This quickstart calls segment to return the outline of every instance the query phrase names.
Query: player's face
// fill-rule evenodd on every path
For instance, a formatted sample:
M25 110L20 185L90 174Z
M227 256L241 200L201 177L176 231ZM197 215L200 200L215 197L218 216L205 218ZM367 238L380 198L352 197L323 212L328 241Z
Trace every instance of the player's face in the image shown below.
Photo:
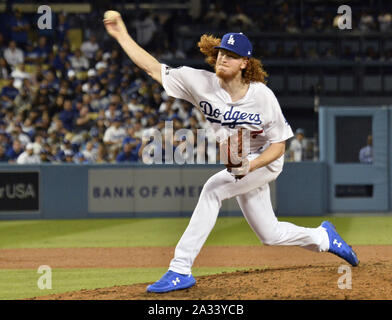
M215 69L217 76L223 79L228 79L233 78L240 74L242 70L246 68L247 62L247 58L244 58L232 52L226 50L220 49L218 53L216 65L215 64Z

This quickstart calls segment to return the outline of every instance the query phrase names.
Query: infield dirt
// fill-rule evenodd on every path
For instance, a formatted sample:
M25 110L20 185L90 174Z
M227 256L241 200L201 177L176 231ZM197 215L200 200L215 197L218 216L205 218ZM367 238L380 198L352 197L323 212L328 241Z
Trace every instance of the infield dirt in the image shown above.
M349 266L346 262L329 253L315 253L296 247L243 246L233 247L225 247L205 246L194 263L194 267L248 267L250 270L196 277L197 283L193 288L162 294L145 293L147 283L65 293L39 297L33 299L62 299L95 300L104 299L108 300L121 299L133 300L186 299L236 300L249 299L386 299L392 300L392 246L353 246L360 260L359 267L351 267L351 289L340 289L338 285L339 278L347 274L338 272L340 266ZM53 268L106 268L167 267L174 252L174 247L140 247L136 248L91 248L47 249L1 249L0 262L0 269L31 269L43 264L49 265Z

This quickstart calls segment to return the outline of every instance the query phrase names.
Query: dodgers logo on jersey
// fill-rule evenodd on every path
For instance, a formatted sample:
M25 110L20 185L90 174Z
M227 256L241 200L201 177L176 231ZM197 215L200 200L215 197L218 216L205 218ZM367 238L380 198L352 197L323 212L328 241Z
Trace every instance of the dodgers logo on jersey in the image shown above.
M215 123L219 123L223 126L227 126L232 129L237 125L243 124L256 125L260 125L262 122L260 118L260 114L256 113L252 113L236 110L234 106L231 106L229 110L224 113L223 114L219 108L214 108L209 102L205 101L201 101L199 104L203 113L205 114L206 118L209 122ZM222 118L220 119L220 115Z

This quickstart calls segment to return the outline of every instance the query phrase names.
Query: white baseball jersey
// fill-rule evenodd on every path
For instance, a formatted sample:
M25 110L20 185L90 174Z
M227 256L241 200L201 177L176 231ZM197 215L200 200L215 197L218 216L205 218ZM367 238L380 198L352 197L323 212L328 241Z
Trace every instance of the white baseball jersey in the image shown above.
M229 94L220 86L219 79L214 72L186 67L172 68L162 63L162 83L163 87L169 96L185 100L191 103L199 109L210 123L215 132L222 128L231 129L238 129L242 128L250 131L250 158L254 158L266 149L271 143L275 143L287 140L293 136L292 129L284 117L279 104L273 92L261 82L252 82L245 96L236 102L232 102ZM281 171L284 160L283 156L268 165L268 168L273 171Z

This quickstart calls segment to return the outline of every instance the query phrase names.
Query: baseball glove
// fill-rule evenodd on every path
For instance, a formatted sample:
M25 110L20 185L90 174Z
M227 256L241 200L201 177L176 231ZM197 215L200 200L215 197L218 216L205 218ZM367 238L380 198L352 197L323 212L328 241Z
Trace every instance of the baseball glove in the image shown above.
M221 147L221 159L225 165L228 171L237 179L241 179L249 172L250 166L249 160L247 158L248 153L243 145L243 129L239 129L238 134L230 135L226 140L222 142Z

